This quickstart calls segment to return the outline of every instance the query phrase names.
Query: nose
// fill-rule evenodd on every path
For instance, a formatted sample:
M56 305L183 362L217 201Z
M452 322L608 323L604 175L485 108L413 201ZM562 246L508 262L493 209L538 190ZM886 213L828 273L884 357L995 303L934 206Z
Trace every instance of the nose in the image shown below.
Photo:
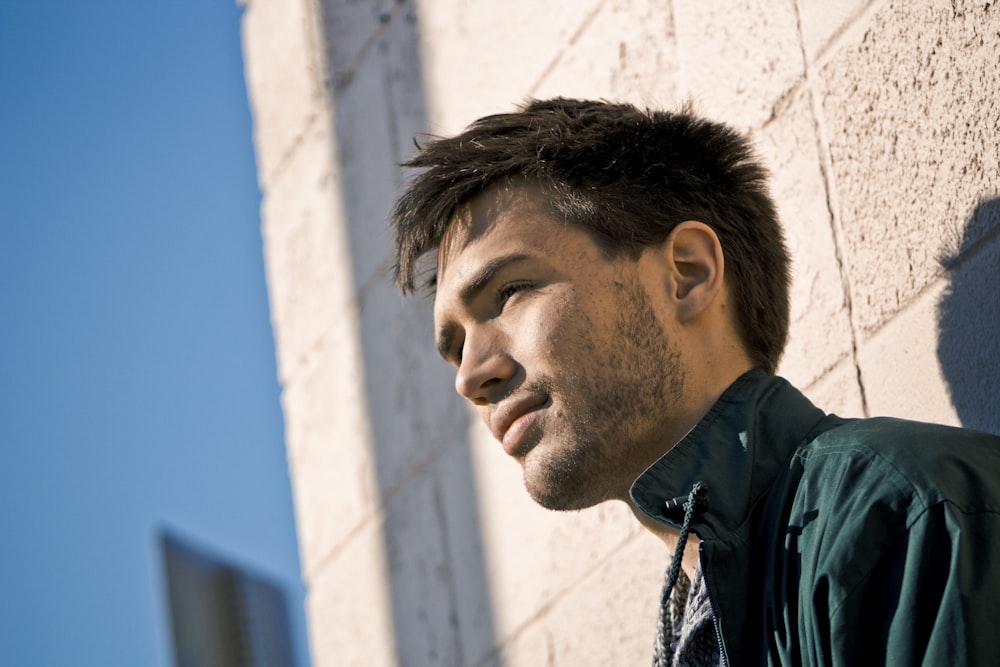
M515 374L516 365L513 359L503 348L495 336L481 335L474 338L467 334L462 351L462 358L455 381L456 391L479 407L488 404L493 396L501 392Z

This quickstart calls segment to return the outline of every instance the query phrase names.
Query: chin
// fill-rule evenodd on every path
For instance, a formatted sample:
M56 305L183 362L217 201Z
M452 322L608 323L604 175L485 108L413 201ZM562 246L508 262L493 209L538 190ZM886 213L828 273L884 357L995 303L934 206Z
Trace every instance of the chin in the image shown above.
M581 503L579 499L567 494L550 489L534 489L526 485L529 494L534 501L543 508L554 511L573 511L585 509L592 506L597 503Z
M529 457L522 462L524 474L524 485L531 498L538 504L546 509L558 511L571 511L585 509L596 505L606 500L605 494L597 492L598 486L575 466L555 465L551 461L537 460L541 457Z

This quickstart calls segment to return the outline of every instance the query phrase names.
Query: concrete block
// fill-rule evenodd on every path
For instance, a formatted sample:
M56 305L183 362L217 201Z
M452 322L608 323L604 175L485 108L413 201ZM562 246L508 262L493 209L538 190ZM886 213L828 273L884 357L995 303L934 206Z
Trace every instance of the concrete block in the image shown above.
M526 99L576 34L601 4L600 0L559 0L541 3L530 0L510 0L506 2L467 2L463 0L417 0L418 20L428 113L428 130L437 135L453 135L478 117L509 110Z
M506 667L598 665L647 665L652 657L658 613L659 598L670 556L663 544L649 534L637 536L586 575L574 588L548 608L519 634L503 645L500 657Z
M942 274L938 257L952 254L963 235L962 225L981 198L1000 192L1000 99L996 94L1000 71L1000 6L970 1L943 3L924 0L917 2L890 2L873 16L868 30L854 43L843 47L820 72L823 80L823 105L839 217L845 241L844 259L850 277L855 320L866 333L871 333ZM989 231L984 228L965 230L966 237L973 239Z
M717 4L694 0L674 0L678 55L681 77L680 96L692 98L701 113L744 129L762 126L771 116L775 104L804 78L805 71L794 0L740 0L728 3L722 12Z
M852 22L857 20L866 8L874 4L872 0L799 0L800 23L804 48L811 62L815 62L834 38L845 31Z
M938 279L857 350L861 370L861 377L872 416L886 415L954 425L960 424L948 393L948 387L937 359L937 306L947 286L946 281Z
M311 585L306 604L310 625L313 629L309 636L314 667L394 667L398 665L385 553L380 523L372 522L356 535L343 551L320 571Z
M870 414L875 417L885 415L960 426L960 421L951 402L947 385L937 358L937 306L947 286L946 280L937 280L859 348L858 356Z
M304 578L311 583L321 564L338 551L365 522L371 523L379 512L381 503L372 443L369 408L362 390L364 379L358 342L348 335L333 342L283 391L283 405Z
M789 341L778 372L799 386L808 385L849 355L852 349L852 332L837 256L817 135L808 92L803 89L788 102L768 125L754 135L763 159L771 172L772 193L785 229L787 243L793 262L793 278L791 294L791 328Z
M336 150L325 124L316 124L287 164L280 178L274 178L262 203L263 235L272 322L275 334L279 377L286 385L297 370L306 364L324 335L343 321L352 305L354 288L350 273L350 251L341 223L343 216L340 193L336 186L339 169L334 155Z
M323 89L324 67L319 54L317 24L314 14L313 0L254 0L245 10L242 21L242 39L247 85L254 123L254 138L258 167L258 180L266 193L272 177L310 123L324 114L325 105Z
M677 67L676 40L670 4L651 0L615 0L602 4L567 45L547 74L532 92L532 97L545 98L558 96L594 99L624 100L643 108L669 109L677 106Z
M859 380L858 369L853 358L846 358L812 384L799 389L818 407L828 413L836 414L843 417L858 418L867 416L864 399Z

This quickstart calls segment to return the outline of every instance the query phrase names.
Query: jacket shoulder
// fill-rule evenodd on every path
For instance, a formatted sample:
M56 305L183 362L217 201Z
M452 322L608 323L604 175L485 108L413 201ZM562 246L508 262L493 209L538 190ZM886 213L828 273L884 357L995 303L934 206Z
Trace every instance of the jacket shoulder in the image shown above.
M866 489L869 497L876 498L888 493L902 493L925 507L945 500L968 512L987 510L1000 511L1000 436L973 430L892 418L881 417L849 421L822 433L797 451L806 476L819 475L828 480L839 473L855 477L851 486Z

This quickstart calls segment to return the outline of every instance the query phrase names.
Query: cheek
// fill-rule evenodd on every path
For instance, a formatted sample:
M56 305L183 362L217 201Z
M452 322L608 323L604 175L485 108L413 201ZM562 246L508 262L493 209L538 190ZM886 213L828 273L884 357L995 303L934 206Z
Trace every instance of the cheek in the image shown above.
M570 294L555 298L539 299L537 303L522 311L522 315L514 325L515 354L520 354L526 363L530 360L547 365L574 363L588 345L587 332L592 323L590 316Z

